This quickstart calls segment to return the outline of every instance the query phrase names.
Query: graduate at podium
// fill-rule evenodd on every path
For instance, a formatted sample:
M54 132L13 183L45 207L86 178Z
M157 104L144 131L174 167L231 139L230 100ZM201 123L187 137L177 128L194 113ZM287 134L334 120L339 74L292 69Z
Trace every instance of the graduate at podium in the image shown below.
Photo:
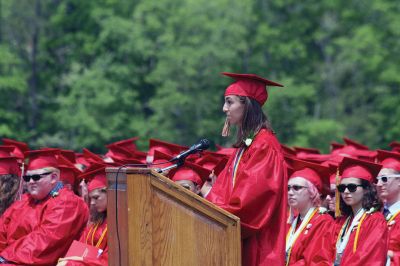
M225 90L225 101L223 109L227 116L222 136L229 136L229 125L237 126L237 139L234 145L235 151L231 156L224 169L218 176L209 193L202 191L206 199L240 218L241 222L242 246L242 259L243 265L285 265L285 225L287 209L287 178L283 155L280 145L262 108L268 97L266 86L283 86L253 74L245 74L223 73L223 74L236 80Z

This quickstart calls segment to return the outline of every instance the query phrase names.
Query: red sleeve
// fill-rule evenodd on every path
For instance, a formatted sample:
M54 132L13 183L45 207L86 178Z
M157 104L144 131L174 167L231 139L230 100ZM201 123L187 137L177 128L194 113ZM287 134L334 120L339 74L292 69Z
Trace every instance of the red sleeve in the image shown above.
M389 250L393 251L394 255L395 256L391 258L391 265L396 266L400 266L400 217L396 217L389 225Z
M353 231L351 238L344 252L341 264L344 265L354 265L355 261L359 265L380 266L385 265L387 257L388 247L388 231L386 221L381 213L374 213L365 219L361 227L356 252L353 253L353 247L356 231Z
M56 198L43 207L45 208L41 214L42 216L41 221L38 221L38 226L29 233L14 242L3 250L0 255L9 261L19 264L47 265L51 265L56 263L59 257L65 254L72 242L79 234L86 224L88 217L88 211L86 205L79 199L69 199L64 200Z
M1 252L6 248L8 244L7 237L7 233L9 230L9 225L12 219L10 218L12 217L14 212L22 209L23 208L26 201L23 199L24 200L14 202L3 214L0 218L0 252Z
M239 169L236 176L236 182L229 198L223 205L218 202L213 202L220 207L241 218L242 238L246 238L256 233L261 228L265 226L270 222L271 218L276 212L277 208L286 208L285 198L286 186L285 187L286 174L284 167L282 154L278 151L271 147L267 141L256 143L255 147L250 146L249 150L245 151L239 165ZM229 175L226 170L221 174Z

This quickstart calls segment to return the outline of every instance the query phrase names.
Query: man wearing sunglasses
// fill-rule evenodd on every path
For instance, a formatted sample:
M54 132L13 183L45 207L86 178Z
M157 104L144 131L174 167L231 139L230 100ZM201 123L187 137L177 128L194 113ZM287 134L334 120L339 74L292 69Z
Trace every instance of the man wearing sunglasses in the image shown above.
M376 184L378 195L385 204L384 214L386 219L389 231L389 243L388 260L390 260L390 265L400 266L400 191L400 153L378 150L378 160L383 166L377 178L377 184Z
M77 239L87 223L89 213L86 204L70 190L63 187L63 183L60 180L60 172L56 156L60 150L52 149L46 149L28 152L26 155L29 159L27 167L27 171L23 177L23 181L26 185L28 193L24 195L20 201L16 201L3 215L0 219L0 264L37 265L56 265L58 258L62 257L68 249L74 239Z

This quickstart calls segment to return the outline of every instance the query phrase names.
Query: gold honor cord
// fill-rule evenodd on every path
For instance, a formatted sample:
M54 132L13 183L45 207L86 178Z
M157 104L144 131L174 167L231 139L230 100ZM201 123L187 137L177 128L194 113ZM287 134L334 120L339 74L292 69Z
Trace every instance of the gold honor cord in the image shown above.
M303 221L300 226L298 230L299 230L299 232L295 237L293 240L292 244L288 250L287 252L286 263L285 265L287 266L290 260L290 257L292 248L297 240L297 239L313 217L317 212L319 208L315 208L312 212L308 219ZM290 236L293 232L296 229L291 225L286 237L286 245L289 245L289 240Z

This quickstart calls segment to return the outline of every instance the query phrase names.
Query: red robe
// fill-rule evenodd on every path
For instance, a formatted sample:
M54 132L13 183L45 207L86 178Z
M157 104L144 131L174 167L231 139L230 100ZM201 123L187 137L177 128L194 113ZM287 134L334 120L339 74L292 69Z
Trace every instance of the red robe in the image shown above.
M340 265L347 266L353 266L357 265L362 266L366 265L371 266L384 266L386 263L388 248L387 249L388 233L386 222L381 212L375 212L371 214L368 214L362 223L360 230L356 251L353 254L353 248L357 226L355 226L350 236L349 240L343 253ZM336 247L336 241L339 234L340 230L346 219L346 217L340 217L334 222L336 223L335 228L334 247Z
M391 258L391 266L400 266L400 215L398 215L390 222L388 222L389 236L389 241L388 245L389 245L388 249L394 252L394 257Z
M225 169L221 172L206 199L240 218L241 222L242 246L242 257L243 265L285 265L285 239L287 204L287 178L282 151L279 143L273 133L263 128L256 136L251 144L244 152L239 164L234 187L232 175L235 153L231 156Z
M316 213L311 219L307 226L299 236L293 245L290 253L289 264L287 265L298 266L311 266L315 265L322 266L324 265L329 266L333 266L334 250L332 244L333 240L332 227L335 224L332 218L328 213L324 214Z
M107 226L107 222L105 219L102 224L98 226L95 231L95 224L91 224L86 227L79 241L86 244L96 246L103 250L103 251L99 258L95 259L84 258L83 261L67 261L66 266L108 266L108 255L107 232L106 230ZM101 241L100 239L103 235L103 239ZM93 242L91 241L93 236ZM98 242L100 244L97 246Z
M37 202L28 195L26 195L19 201L14 202L7 210L0 219L0 256L16 264L31 265L56 265L58 258L64 255L73 241L79 237L87 222L89 214L88 208L81 198L73 194L73 192L65 188L60 190L58 196L54 197L49 197L44 200Z

